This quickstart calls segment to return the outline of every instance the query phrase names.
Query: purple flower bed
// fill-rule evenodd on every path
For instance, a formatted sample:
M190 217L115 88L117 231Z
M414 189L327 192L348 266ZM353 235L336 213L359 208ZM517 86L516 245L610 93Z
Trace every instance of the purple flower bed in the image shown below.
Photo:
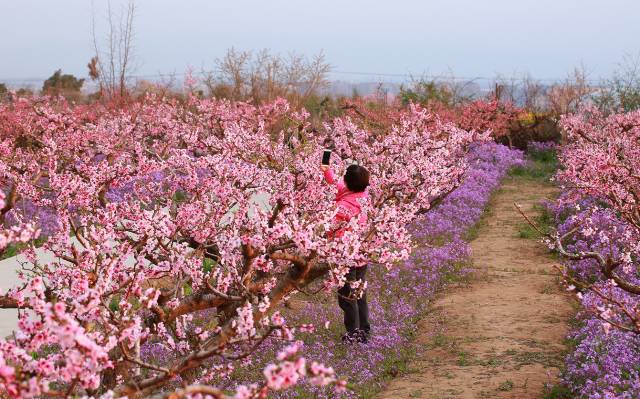
M634 333L622 331L599 319L596 315L603 309L605 304L601 298L589 290L577 294L583 307L578 316L580 323L568 336L573 349L565 359L566 368L563 374L563 384L568 391L571 398L614 399L640 398L640 336ZM578 201L566 199L566 194L549 208L554 213L559 233L564 234L575 226L578 220L583 225L567 248L572 251L586 251L593 250L616 257L627 248L633 248L633 243L627 241L629 236L625 233L629 227L619 219L612 210L599 206L595 198L583 198ZM570 275L578 281L593 283L605 293L620 302L635 306L640 306L639 299L607 283L594 260L565 261ZM638 283L638 276L630 273L624 276L631 281ZM611 316L617 322L624 322L619 316ZM634 254L636 260L638 254Z
M414 227L413 232L416 239L433 239L439 237L459 238L474 224L478 221L492 192L499 185L500 180L511 167L526 165L521 151L511 150L506 146L490 143L477 146L472 149L469 155L469 167L463 184L449 195L435 210L426 214Z
M338 375L348 381L350 390L343 397L369 397L381 388L386 378L401 373L407 362L416 349L412 339L417 333L416 322L423 315L429 301L451 276L465 274L471 247L464 240L464 235L480 218L492 192L499 186L501 179L512 166L524 164L523 153L494 143L487 143L474 147L468 156L470 166L463 184L453 192L435 209L410 228L416 239L417 247L408 261L391 271L370 269L368 295L372 328L372 336L369 343L346 346L340 343L340 336L343 332L342 315L334 299L330 303L304 302L303 308L287 313L288 324L313 323L317 329L316 333L301 336L305 342L304 356L311 360L318 360L333 367ZM246 366L232 374L226 383L231 388L240 381L247 383L259 379L261 368L280 344L272 343L264 351L264 359L257 359L253 367ZM302 384L295 389L280 393L279 398L332 398L337 395L334 391Z

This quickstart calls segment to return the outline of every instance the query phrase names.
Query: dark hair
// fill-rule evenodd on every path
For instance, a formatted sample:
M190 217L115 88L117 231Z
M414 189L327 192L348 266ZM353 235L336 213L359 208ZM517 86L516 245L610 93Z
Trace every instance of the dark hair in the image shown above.
M370 174L368 170L362 166L353 164L348 167L344 176L344 181L348 189L353 192L363 192L369 186L369 182Z

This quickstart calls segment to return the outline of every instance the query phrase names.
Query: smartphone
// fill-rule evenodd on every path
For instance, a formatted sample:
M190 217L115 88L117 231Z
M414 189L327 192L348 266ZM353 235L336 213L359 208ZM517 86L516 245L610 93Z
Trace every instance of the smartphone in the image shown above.
M323 153L322 161L322 165L328 165L330 164L331 150L325 149Z

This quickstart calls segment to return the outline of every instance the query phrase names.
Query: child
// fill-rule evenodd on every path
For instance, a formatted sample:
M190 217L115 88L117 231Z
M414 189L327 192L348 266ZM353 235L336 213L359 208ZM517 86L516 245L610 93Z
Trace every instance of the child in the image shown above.
M336 217L336 222L348 222L354 217L359 217L361 225L366 223L366 214L362 213L359 199L367 198L366 189L369 184L370 175L367 169L358 165L349 165L342 181L337 183L329 166L323 164L322 168L326 182L337 186L338 192L335 199L338 210ZM347 276L347 282L338 291L338 303L344 314L344 322L347 332L342 338L343 342L349 343L356 342L367 342L370 332L370 325L368 319L368 309L365 290L359 299L354 299L354 292L349 283L360 280L364 284L367 265L360 267L351 268ZM345 228L332 232L330 236L339 237L344 234Z

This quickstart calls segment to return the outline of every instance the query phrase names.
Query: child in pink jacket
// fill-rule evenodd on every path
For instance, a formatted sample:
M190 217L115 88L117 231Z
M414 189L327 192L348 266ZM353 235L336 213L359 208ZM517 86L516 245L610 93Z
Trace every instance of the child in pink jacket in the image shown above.
M367 219L366 214L361 213L361 205L359 200L367 198L367 194L365 191L369 184L369 173L367 169L358 165L350 165L347 169L343 181L336 181L334 175L329 166L323 165L322 169L324 173L325 180L330 184L337 186L338 192L335 199L338 210L336 217L336 222L338 223L350 221L352 217L359 215L359 223L364 225ZM334 232L335 236L340 238L344 233L345 229L340 229Z
M338 192L335 199L338 210L336 217L336 222L341 223L348 222L354 217L358 217L361 224L366 224L366 214L361 212L361 205L359 200L367 198L366 188L368 187L370 174L366 168L358 165L349 165L342 181L337 182L329 166L323 165L322 168L326 182L337 186ZM351 268L347 276L347 282L338 291L338 303L344 314L344 322L347 332L342 338L344 343L367 342L370 334L370 324L368 318L368 308L365 290L359 299L353 299L354 292L349 283L360 280L364 284L367 265L361 267ZM343 228L330 233L328 237L341 237L347 229Z

